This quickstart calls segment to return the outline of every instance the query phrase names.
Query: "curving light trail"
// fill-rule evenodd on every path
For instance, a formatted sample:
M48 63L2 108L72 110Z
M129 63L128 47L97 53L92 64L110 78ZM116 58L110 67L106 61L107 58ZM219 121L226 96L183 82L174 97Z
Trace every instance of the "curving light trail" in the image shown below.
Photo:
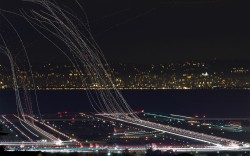
M116 88L113 82L112 73L102 52L94 40L87 25L71 12L68 11L52 1L46 0L27 0L42 7L45 10L34 11L36 10L31 10L29 14L27 12L21 11L22 14L31 25L42 35L52 43L68 58L80 75L86 74L93 84L99 86L106 88L105 90L95 90L94 93L87 90L87 94L93 107L97 113L106 115L111 118L133 124L176 135L187 138L212 144L218 146L240 146L239 142L232 140L199 133L164 125L159 124L142 120L134 113L121 94ZM66 48L62 48L62 46L54 42L50 37L51 34L62 42ZM82 75L82 82L85 84L85 78ZM81 5L77 3L80 9L82 9ZM112 86L112 90L107 89Z
M234 148L239 148L240 142L232 140L199 133L164 125L159 124L142 120L135 114L122 95L116 88L113 81L112 72L102 52L93 38L88 25L81 20L71 12L67 11L67 8L58 6L54 1L46 0L26 0L42 7L42 9L37 11L32 10L28 13L22 10L20 11L22 15L39 33L53 44L67 57L81 77L81 80L84 86L89 86L85 84L88 79L94 86L98 86L107 89L101 90L86 90L88 96L91 104L97 113L105 115L110 118L121 121L140 126L145 127L159 131L168 133L187 138L212 144L217 146L217 148L227 147ZM16 101L18 108L19 115L15 117L51 140L60 144L62 141L59 139L38 127L33 123L27 120L23 110L16 76L14 60L6 44L4 47L0 47L0 51L8 56L11 65L15 91L16 95ZM51 35L56 38L64 44L64 46L53 41ZM60 134L61 133L49 126L45 125L52 130ZM31 113L32 107L28 103L30 110L29 116ZM76 1L79 8L82 9L82 6ZM33 117L27 116L31 119ZM1 38L4 42L2 35Z
M37 11L31 10L30 14L23 11L20 11L23 15L32 26L41 34L56 46L60 50L61 50L74 66L77 72L81 75L87 75L92 84L106 88L110 87L113 89L97 90L92 91L87 90L87 94L93 107L97 112L110 114L114 117L116 113L122 113L124 114L131 113L130 115L134 118L138 118L137 115L132 113L132 110L125 100L121 94L115 87L110 69L103 54L94 40L87 25L74 15L66 10L57 5L51 1L45 0L30 0L30 1L42 7L45 10ZM52 35L64 43L65 49L50 39L50 34ZM82 76L83 86L86 82L85 81L86 78ZM78 2L78 7L82 9ZM45 30L48 33L44 33Z

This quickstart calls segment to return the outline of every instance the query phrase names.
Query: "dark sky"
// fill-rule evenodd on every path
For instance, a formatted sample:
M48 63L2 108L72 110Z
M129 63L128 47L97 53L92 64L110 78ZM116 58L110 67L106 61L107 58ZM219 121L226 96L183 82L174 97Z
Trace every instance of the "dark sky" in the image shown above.
M109 62L150 63L163 63L171 61L188 60L193 59L198 60L215 59L250 59L249 46L249 0L81 0L89 19L93 35L103 51ZM19 31L24 40L27 49L33 62L38 62L63 61L63 57L53 46L39 35L22 19L13 15L5 14ZM23 8L23 9L36 8L28 3L15 0L0 0L0 8L13 11ZM65 4L74 10L74 4L70 1L65 1ZM15 40L7 35L7 41L13 44ZM4 28L3 20L1 20L1 31L8 30ZM78 16L83 16L77 12Z

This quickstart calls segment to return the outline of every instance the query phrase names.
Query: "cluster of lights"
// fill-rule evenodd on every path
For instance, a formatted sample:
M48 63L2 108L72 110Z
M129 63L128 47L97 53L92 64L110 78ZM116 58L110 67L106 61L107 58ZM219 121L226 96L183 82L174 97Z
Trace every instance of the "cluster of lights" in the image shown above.
M231 68L231 74L242 73L237 78L233 76L226 76L226 74L222 72L206 72L207 66L203 63L188 63L186 62L182 65L176 65L174 64L169 66L165 65L152 65L146 70L142 70L138 67L133 67L133 70L129 73L128 77L122 76L118 72L123 72L130 68L125 65L121 65L124 71L116 71L116 69L111 70L116 77L114 80L114 84L116 88L123 89L185 89L214 88L249 88L250 82L244 78L249 71L250 70L242 67L236 68ZM81 77L86 77L88 80L89 74L83 74L76 71L66 65L62 68L67 71L64 73L59 72L63 69L57 67L59 65L50 65L43 67L47 69L48 73L44 73L34 72L34 77L37 83L37 89L54 90L77 90L92 89L97 90L111 89L114 87L111 85L105 85L88 81L84 85L82 84ZM12 86L12 82L8 80L10 79L9 75L4 75L0 83L0 89L10 88ZM169 72L179 68L187 68L191 71L200 70L201 67L203 72L198 73L196 72L184 72L185 70L179 74L174 73L168 74ZM106 78L110 77L110 75L105 75L105 79ZM50 81L46 81L49 77Z

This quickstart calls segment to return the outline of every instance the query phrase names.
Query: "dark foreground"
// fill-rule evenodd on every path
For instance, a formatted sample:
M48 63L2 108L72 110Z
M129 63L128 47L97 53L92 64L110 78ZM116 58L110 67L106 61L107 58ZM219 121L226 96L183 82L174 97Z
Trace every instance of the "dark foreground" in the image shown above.
M155 151L149 150L145 153L141 153L129 152L125 150L121 153L109 153L105 152L87 153L51 153L33 152L20 151L6 152L7 151L0 152L0 156L250 156L250 153L248 152L218 152L200 153L175 153L172 151L167 151L163 152L158 150Z

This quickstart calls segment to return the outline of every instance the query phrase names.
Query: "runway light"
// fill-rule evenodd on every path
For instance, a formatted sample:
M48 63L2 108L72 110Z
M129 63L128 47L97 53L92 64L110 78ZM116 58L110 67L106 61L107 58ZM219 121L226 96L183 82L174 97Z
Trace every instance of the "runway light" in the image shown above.
M60 140L59 140L55 142L57 146L58 145L62 145L62 141Z

